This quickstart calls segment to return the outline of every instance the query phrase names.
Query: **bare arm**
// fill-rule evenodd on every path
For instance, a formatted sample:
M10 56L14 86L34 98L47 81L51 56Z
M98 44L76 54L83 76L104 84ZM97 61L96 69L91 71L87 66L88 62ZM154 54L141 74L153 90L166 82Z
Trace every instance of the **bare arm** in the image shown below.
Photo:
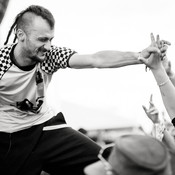
M139 60L138 59L140 53L138 52L128 52L114 51L111 50L107 51L100 51L93 54L82 55L76 54L75 54L70 58L69 63L70 67L79 69L80 68L116 68L125 66L138 64L142 64L143 63ZM148 47L141 52L144 57L147 58L150 56L151 52L155 52L157 51L156 48L152 47Z
M162 62L166 72L170 79L173 85L175 86L175 74L172 70L171 61L168 60L166 56L165 59L162 61L164 62Z
M161 94L163 102L171 120L175 117L175 88L173 84L170 80L168 76L162 63L161 56L159 53L154 53L156 54L151 54L151 56L147 59L142 58L141 60L149 67L152 72L159 87ZM157 47L153 34L151 37L152 41L152 45L156 47Z
M175 117L175 88L173 84L170 80L163 67L160 66L158 69L152 69L152 72L158 85L159 85L159 87L161 94L163 102L171 120Z

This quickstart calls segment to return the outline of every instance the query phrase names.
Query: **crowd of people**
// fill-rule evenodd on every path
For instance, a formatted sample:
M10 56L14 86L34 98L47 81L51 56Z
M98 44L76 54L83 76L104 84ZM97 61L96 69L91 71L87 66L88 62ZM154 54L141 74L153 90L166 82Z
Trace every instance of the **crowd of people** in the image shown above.
M175 149L175 142L173 138L159 118L158 112L154 104L151 95L149 108L143 106L144 111L154 124L152 135L141 135L131 134L118 137L113 144L106 147L101 146L93 141L83 134L68 126L65 120L64 115L61 111L57 114L46 104L46 91L54 73L60 69L71 68L77 69L90 68L116 68L139 64L143 64L150 69L158 85L163 102L174 127L175 125L175 75L172 70L170 62L166 56L169 42L165 40L160 40L158 35L156 39L151 33L151 44L140 52L124 52L114 50L106 51L99 51L93 54L80 55L75 51L69 48L54 46L50 43L54 37L54 30L55 20L51 12L42 6L32 5L18 13L10 29L4 45L0 50L0 154L0 170L1 174L10 175L38 175L45 172L54 175L58 174L63 175L75 174L78 175L106 175L131 175L144 174L171 175L174 173L173 164ZM15 35L12 45L8 43L13 31Z

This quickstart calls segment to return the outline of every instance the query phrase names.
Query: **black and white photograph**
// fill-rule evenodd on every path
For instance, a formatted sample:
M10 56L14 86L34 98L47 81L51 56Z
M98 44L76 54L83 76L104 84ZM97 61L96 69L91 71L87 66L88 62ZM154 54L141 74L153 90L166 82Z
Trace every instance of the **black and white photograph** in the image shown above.
M175 26L174 22L175 14L175 4L173 0L26 0L0 0L0 174L5 175L125 175L175 175L175 58Z

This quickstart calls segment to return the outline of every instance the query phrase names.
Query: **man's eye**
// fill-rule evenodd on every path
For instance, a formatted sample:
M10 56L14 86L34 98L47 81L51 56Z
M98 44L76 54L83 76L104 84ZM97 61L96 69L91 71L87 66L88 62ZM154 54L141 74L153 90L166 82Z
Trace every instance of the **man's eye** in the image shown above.
M42 42L47 42L49 40L45 38L39 38L38 40Z

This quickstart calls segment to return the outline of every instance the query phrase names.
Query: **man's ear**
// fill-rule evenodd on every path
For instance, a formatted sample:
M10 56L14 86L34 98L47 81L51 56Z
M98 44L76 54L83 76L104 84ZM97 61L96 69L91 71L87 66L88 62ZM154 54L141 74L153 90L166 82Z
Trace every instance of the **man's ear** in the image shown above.
M19 41L23 42L25 38L25 34L23 30L21 29L17 29L16 34L17 37Z

